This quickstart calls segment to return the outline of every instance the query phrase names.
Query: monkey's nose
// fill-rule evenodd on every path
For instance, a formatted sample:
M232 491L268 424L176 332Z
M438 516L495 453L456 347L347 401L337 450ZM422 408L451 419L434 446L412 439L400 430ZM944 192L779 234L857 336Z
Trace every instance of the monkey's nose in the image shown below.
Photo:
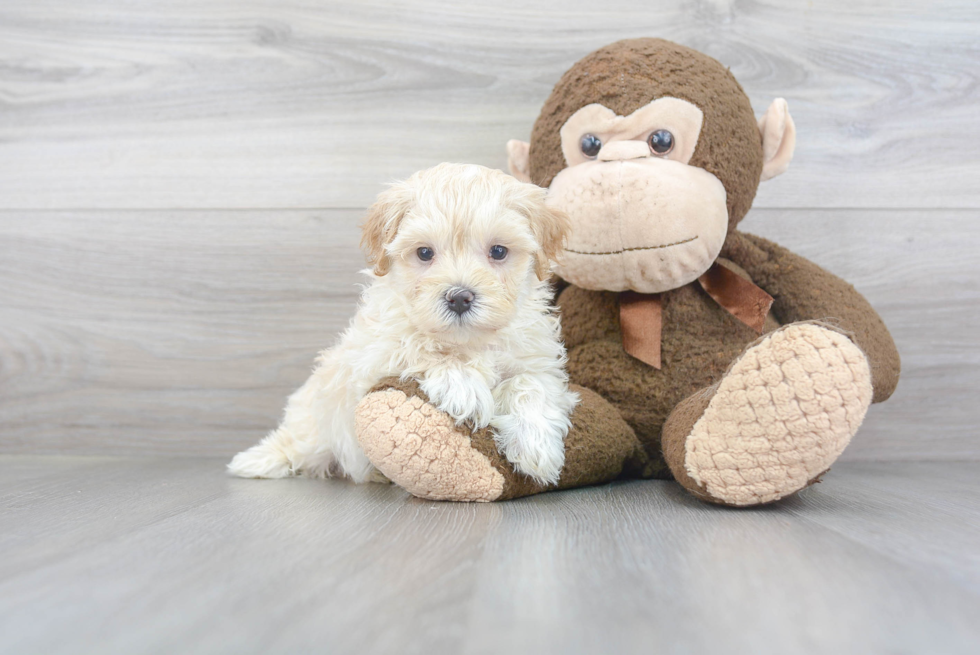
M603 145L597 156L598 161L617 161L650 157L650 148L644 141L626 140L621 141L613 141Z
M475 299L475 295L471 290L463 288L454 288L446 295L446 301L449 309L458 315L461 315L470 310Z

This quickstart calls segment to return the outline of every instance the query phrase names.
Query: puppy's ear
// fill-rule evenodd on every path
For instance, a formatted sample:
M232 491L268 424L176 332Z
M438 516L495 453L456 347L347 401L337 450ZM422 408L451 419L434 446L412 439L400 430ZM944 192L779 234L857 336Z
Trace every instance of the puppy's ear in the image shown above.
M364 251L369 265L373 266L374 273L379 276L383 276L390 270L391 262L386 248L396 236L400 223L414 202L414 194L408 183L400 182L393 185L379 195L375 203L370 207L362 225L362 233L361 246Z
M559 261L564 249L565 240L570 227L569 217L563 211L548 206L542 203L539 210L531 215L531 225L536 238L541 245L542 250L536 254L535 271L540 280L551 279L551 261Z
M532 184L521 184L518 203L520 211L528 217L533 235L541 248L535 255L535 271L539 279L546 280L551 278L550 262L558 260L564 249L565 240L570 228L570 220L563 211L549 206L545 202L547 191Z

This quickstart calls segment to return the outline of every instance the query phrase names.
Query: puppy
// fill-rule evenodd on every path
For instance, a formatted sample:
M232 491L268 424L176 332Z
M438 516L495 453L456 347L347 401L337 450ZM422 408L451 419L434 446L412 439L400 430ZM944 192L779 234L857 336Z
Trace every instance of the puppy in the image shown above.
M321 353L310 379L290 397L280 426L254 447L238 454L227 467L232 474L244 477L276 478L299 474L315 477L345 476L358 483L380 478L360 447L353 427L356 403L383 377L416 378L432 403L459 422L492 428L498 448L516 470L543 484L556 483L564 462L564 441L578 397L568 389L559 320L550 306L550 261L561 251L568 220L563 214L545 206L545 191L498 171L472 165L442 164L390 186L369 210L363 229L362 245L372 266L371 283L361 295L358 312L336 346Z

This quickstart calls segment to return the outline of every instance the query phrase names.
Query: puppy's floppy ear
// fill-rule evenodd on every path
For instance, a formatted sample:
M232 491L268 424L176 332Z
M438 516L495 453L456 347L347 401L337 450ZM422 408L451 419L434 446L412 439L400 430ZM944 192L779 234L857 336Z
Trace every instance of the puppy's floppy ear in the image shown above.
M535 255L535 271L539 279L546 280L551 277L550 262L558 260L564 249L565 240L570 227L570 220L564 212L556 208L548 206L545 201L547 190L529 183L520 183L517 201L518 210L528 217L533 235L541 248Z
M569 217L561 210L547 206L542 202L538 211L531 214L531 226L536 238L541 245L542 250L536 254L535 271L540 280L548 280L551 276L551 261L558 261L564 250L564 245L570 226Z
M379 195L375 203L370 207L362 225L362 233L361 246L365 253L368 264L372 266L376 275L383 276L390 270L391 262L386 249L396 235L401 221L414 203L414 194L411 186L404 181L392 185L385 191Z

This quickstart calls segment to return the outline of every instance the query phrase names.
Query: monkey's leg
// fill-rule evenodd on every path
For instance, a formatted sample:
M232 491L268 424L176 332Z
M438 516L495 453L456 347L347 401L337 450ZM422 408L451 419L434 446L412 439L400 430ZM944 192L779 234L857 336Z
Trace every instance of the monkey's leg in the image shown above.
M613 480L625 471L642 470L647 458L634 433L611 405L592 391L571 385L582 399L572 415L573 426L565 440L566 456L558 485L543 486L515 472L509 462L498 452L490 429L484 429L473 433L465 426L456 426L451 417L432 406L415 381L403 382L390 378L377 385L359 404L356 411L356 430L361 446L374 466L392 481L422 499L484 502L514 498L559 489L597 484Z
M790 495L816 481L841 454L860 425L872 400L871 373L866 355L842 333L817 323L795 323L768 334L751 346L734 362L720 382L687 398L674 409L664 426L662 444L664 456L676 479L693 494L710 502L739 506L763 504Z

